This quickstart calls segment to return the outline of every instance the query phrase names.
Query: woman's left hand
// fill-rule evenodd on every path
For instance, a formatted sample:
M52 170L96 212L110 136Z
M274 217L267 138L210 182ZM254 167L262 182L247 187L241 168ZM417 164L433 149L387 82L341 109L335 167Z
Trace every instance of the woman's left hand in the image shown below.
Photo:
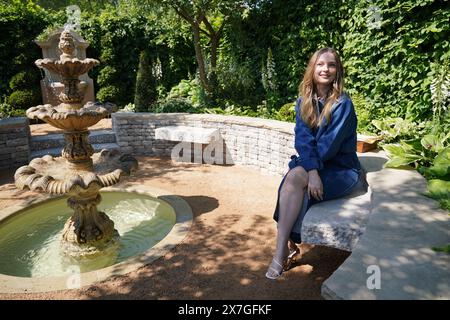
M308 172L309 179L308 186L308 193L309 199L311 196L317 200L323 200L323 185L320 177L317 171L318 170L312 170Z

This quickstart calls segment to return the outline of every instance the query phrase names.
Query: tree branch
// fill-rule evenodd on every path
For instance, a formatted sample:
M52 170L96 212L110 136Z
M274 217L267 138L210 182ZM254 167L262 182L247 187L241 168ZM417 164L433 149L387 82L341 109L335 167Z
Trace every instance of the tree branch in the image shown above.
M172 4L169 5L174 9L176 13L188 22L189 24L194 25L195 23L194 19L191 17L185 9L172 3Z
M206 27L209 32L210 36L211 35L210 37L216 34L216 33L209 21L208 21L206 17L202 12L201 14L201 21L203 21Z

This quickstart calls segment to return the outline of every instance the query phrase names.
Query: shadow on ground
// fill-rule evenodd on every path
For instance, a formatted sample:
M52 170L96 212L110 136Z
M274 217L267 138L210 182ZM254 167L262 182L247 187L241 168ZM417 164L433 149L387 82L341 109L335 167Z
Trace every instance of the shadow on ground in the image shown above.
M122 183L126 185L147 184L179 196L189 203L194 213L194 220L190 232L182 242L163 257L127 275L114 277L100 283L74 290L69 290L31 294L0 294L0 299L218 299L244 300L249 299L321 299L320 290L322 283L342 264L349 254L344 251L318 246L301 245L302 256L295 266L276 281L266 279L264 275L273 253L276 227L272 218L280 177L264 175L255 170L238 166L223 167L219 166L188 164L174 165L167 159L140 157L140 168L136 175ZM5 199L0 208L15 201L18 191L11 185L13 173L3 173L0 187L1 197ZM22 197L37 197L36 193L24 192Z

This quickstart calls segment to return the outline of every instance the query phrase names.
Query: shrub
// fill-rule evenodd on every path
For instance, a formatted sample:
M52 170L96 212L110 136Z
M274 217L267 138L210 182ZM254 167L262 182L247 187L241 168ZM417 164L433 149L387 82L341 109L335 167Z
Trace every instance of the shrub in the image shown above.
M287 103L282 106L276 113L275 115L275 119L282 121L293 122L295 122L295 107L296 101L288 103Z
M173 99L159 103L155 109L155 112L160 113L184 112L189 113L193 113L197 112L197 110L193 105L188 102L184 100L178 99Z
M357 126L357 131L361 133L372 133L376 130L371 122L371 104L368 103L362 94L356 93L351 95L351 98L354 106L358 121Z
M182 79L178 85L172 87L167 97L168 100L184 100L188 103L195 107L203 107L207 105L206 96L205 92L196 79L188 80Z
M100 70L97 80L98 84L105 87L117 80L118 76L118 73L116 69L112 66L106 65L105 67Z
M35 68L34 61L41 57L41 50L33 41L36 37L48 24L51 17L48 13L32 1L16 1L8 1L8 3L0 5L0 28L2 36L0 42L0 95L6 95L11 93L9 86L11 78L16 74L24 70Z
M35 91L28 89L24 89L26 90L19 90L15 91L9 96L8 100L8 104L14 109L20 109L25 110L29 108L37 105L41 103L41 96L40 92Z
M136 80L136 89L135 93L134 102L137 111L150 111L152 106L154 105L157 99L156 80L152 74L151 65L151 60L147 51L143 51L140 55L139 63L139 67Z
M121 88L119 88L115 86L109 85L111 86L102 87L98 92L96 96L98 101L104 102L109 101L115 103L121 99L122 92Z
M9 82L9 86L11 90L15 91L17 90L35 87L39 81L37 73L30 70L31 71L22 71L14 75Z

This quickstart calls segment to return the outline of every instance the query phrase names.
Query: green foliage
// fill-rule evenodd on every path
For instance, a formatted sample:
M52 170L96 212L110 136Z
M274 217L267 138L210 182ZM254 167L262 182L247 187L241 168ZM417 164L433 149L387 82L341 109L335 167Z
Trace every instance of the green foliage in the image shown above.
M139 58L140 52L148 47L144 42L146 38L153 39L152 30L148 27L147 22L145 17L141 15L129 16L120 12L115 7L111 7L107 10L103 10L98 16L90 17L83 15L81 28L83 37L84 35L88 41L91 39L99 41L94 46L95 51L100 52L100 57L101 65L99 71L98 85L99 85L97 97L102 100L107 100L120 105L124 105L134 100L136 73L134 70L138 70Z
M123 92L122 88L111 85L110 86L106 86L101 88L97 93L96 96L99 101L103 102L107 102L122 101Z
M429 119L432 113L431 104L430 85L434 77L431 61L440 66L450 55L450 28L448 22L450 18L450 10L443 9L448 5L446 1L434 0L409 0L405 1L381 0L370 1L356 1L353 7L349 7L351 14L347 20L343 20L345 43L343 51L348 83L351 93L358 92L365 96L372 106L371 110L370 119L382 119L386 117L399 117L417 121ZM375 24L374 17L375 11L379 11L380 21Z
M450 254L450 244L449 244L442 246L438 247L434 247L432 248L434 251L448 253L446 254Z
M418 124L414 122L409 120L405 120L401 118L390 118L388 117L382 120L372 120L372 124L377 128L374 131L381 137L384 143L389 143L397 141L401 139L410 139L419 135L422 135L424 131L424 123Z
M266 64L263 64L261 72L262 82L264 88L266 92L266 99L268 107L272 109L277 105L279 100L277 76L275 65L275 63L272 52L271 48L269 48L268 51Z
M201 107L206 107L207 103L205 91L204 90L197 79L187 80L182 79L180 83L172 88L167 96L166 101L167 102L171 100L178 100L176 101L184 100L189 104L196 108Z
M433 179L428 181L428 190L431 196L435 198L445 198L450 199L450 181L448 181L437 179Z
M429 167L422 168L421 173L428 179L439 179L450 180L450 147L445 148L441 147L441 149L437 149L437 155L434 159L433 164ZM442 144L439 140L439 145L442 146Z
M158 92L165 93L195 72L196 63L191 27L173 10L166 10L173 5L185 6L190 14L199 8L204 8L212 28L217 32L222 24L217 57L218 98L213 104L200 92L180 97L196 107L219 106L225 109L235 106L243 112L262 116L289 120L289 116L282 104L295 100L300 81L310 55L322 46L332 46L342 55L346 72L346 87L352 97L358 117L358 132L379 132L371 120L403 118L420 126L402 126L398 134L396 125L386 129L388 142L411 138L413 134L403 133L409 130L420 137L429 132L431 127L424 128L425 120L437 118L431 125L440 132L450 131L450 117L448 113L448 74L450 52L449 35L450 11L445 9L449 2L442 0L414 0L328 1L326 7L321 1L301 0L248 1L245 7L235 7L243 1L181 1L137 0L105 1L75 1L82 9L81 34L90 44L86 56L99 59L102 65L90 71L98 98L124 105L134 101L140 52L147 51L151 61L160 61L158 84ZM5 36L0 39L0 95L7 96L17 90L25 90L24 72L39 72L33 62L41 56L41 51L33 41L39 34L43 35L66 22L65 7L70 1L37 1L43 8L30 1L13 0L0 7L0 28ZM201 48L207 65L211 66L210 37L201 32ZM379 22L373 20L375 7L379 8ZM269 74L273 75L275 86L268 86ZM159 97L163 103L176 98ZM39 89L39 82L33 81L33 90ZM200 26L208 33L205 21Z
M362 133L373 133L381 129L375 128L371 121L371 115L372 111L371 109L372 105L368 102L362 94L358 93L354 93L351 97L354 106L358 121L357 128L357 132Z
M118 71L112 66L108 65L105 66L105 67L101 69L97 78L97 83L102 86L107 86L108 84L113 83L120 79Z
M450 111L450 67L449 63L450 59L446 59L443 65L432 64L432 68L434 76L430 86L431 97L433 108L433 121L435 125L444 124L445 121L449 119Z
M132 112L132 113L136 112L136 108L134 104L132 103L130 103L126 105L122 108L118 108L120 109L116 112Z
M140 112L150 111L153 105L156 103L157 99L156 80L152 73L152 61L151 61L148 53L144 50L140 55L139 66L136 82L136 89L135 93L134 102L137 111Z
M446 134L446 135L442 133L438 135L427 134L420 139L401 140L399 144L387 144L382 146L388 153L391 159L384 165L387 167L397 167L410 164L414 164L417 167L430 167L436 159L439 165L443 161L446 165L450 165L450 163L445 163L448 158L448 153L450 150L448 147L449 143L450 133Z
M326 5L320 1L306 0L275 0L271 1L263 1L250 7L243 18L235 21L226 31L225 49L232 53L242 61L251 61L255 88L252 93L255 106L266 100L268 106L274 105L278 108L285 103L292 101L297 97L298 88L310 55L323 46L333 46L340 52L344 43L343 30L340 24L340 20L345 20L352 13L348 12L352 5L351 1L344 4L338 0L327 1ZM277 89L275 99L269 98L266 91L263 87L261 69L267 69L267 61L272 59L275 63L274 69L276 73ZM268 48L271 48L272 58L268 59ZM242 100L235 99L233 103L242 103ZM236 87L237 92L240 92L240 88ZM275 104L272 100L278 100ZM264 68L257 67L264 65ZM237 75L241 72L237 71Z
M95 58L99 56L101 63L100 67L93 70L91 76L96 79L97 74L96 91L100 91L105 87L113 86L120 91L120 95L102 94L102 98L108 96L115 99L110 101L121 105L134 101L136 88L137 72L139 65L139 56L142 51L146 51L151 61L158 61L160 70L158 83L163 86L166 90L170 88L193 70L194 55L190 54L193 49L187 45L187 41L176 32L169 33L174 37L168 40L164 23L160 22L160 17L153 15L148 15L142 10L126 10L110 6L103 10L97 15L90 14L82 12L81 34L91 44L87 55Z
M193 44L198 70L198 74L201 85L211 100L217 99L218 89L217 64L219 47L223 39L223 30L233 18L239 17L244 7L245 2L241 0L232 1L214 0L202 1L204 0L181 0L177 1L165 0L150 0L145 3L161 5L169 12L175 12L178 17L178 25L187 25L191 32Z
M254 108L246 106L241 106L229 105L225 108L209 108L204 110L205 113L218 114L226 115L243 116L252 117L256 117L258 116L258 112L254 110Z
M296 101L294 101L283 105L275 114L274 118L281 121L291 122L295 122L295 107Z
M442 133L438 135L427 134L421 139L416 139L400 141L400 144L387 144L382 147L388 152L390 159L385 163L385 167L398 168L413 164L428 180L428 192L426 195L439 201L443 208L449 209L450 199L450 145L449 141L450 136L450 132L446 134Z
M157 107L153 110L157 113L180 113L178 112L185 113L198 113L196 112L200 111L187 101L183 99L170 99L172 100L165 101L158 104Z
M40 57L41 50L33 41L36 37L46 26L51 18L44 10L30 1L11 0L7 5L0 5L0 28L2 36L0 42L0 95L7 95L11 93L9 83L12 77L17 74L34 68L36 73L37 71L34 61ZM38 82L33 84L38 86Z
M433 180L429 180L427 185L428 191L426 195L431 198L437 200L442 208L447 210L450 211L450 181L443 180L439 179L431 179Z
M35 91L28 89L24 89L26 90L19 90L15 91L9 96L8 100L8 104L14 109L20 109L25 110L29 108L37 105L41 103L41 94L39 91Z
M36 0L36 3L43 7L43 8L56 10L63 9L68 6L73 5L78 5L82 11L86 11L90 13L97 13L103 9L107 8L109 4L113 4L119 2L115 0L98 0L94 1L90 0L75 0L77 1L71 0Z
M9 82L9 87L12 91L27 88L31 88L35 86L39 81L38 76L36 72L28 72L28 70L26 71L22 71L14 75Z
M264 103L260 105L255 108L250 106L239 106L231 104L227 104L225 108L219 108L221 107L203 109L202 112L207 113L239 116L254 117L271 119L275 118L274 112L270 110Z
M218 63L218 78L220 89L220 94L219 96L222 101L233 101L233 103L247 105L258 105L261 101L263 89L261 86L259 79L256 78L254 67L254 62L249 56L244 60L237 57L233 51L225 51L229 49L224 47Z
M0 119L12 117L26 117L26 111L21 109L13 109L7 102L3 102L1 103L0 104Z

